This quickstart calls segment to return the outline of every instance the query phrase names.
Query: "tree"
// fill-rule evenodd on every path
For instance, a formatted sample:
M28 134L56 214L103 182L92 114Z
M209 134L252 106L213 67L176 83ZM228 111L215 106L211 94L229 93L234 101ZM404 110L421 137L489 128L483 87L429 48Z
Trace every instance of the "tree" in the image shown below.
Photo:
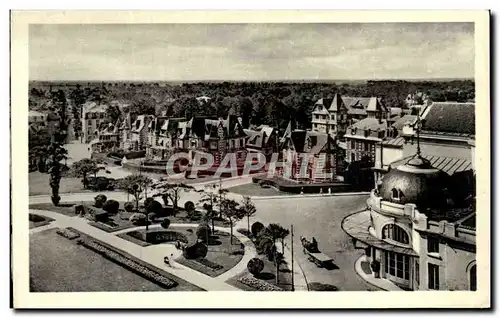
M260 222L254 222L251 227L251 232L254 238L257 238L258 234L266 227Z
M219 201L223 194L227 193L227 189L221 189L225 191L220 192L220 185L215 183L204 185L204 189L197 191L202 194L199 203L202 204L206 204L206 215L207 221L211 221L212 225L212 233L215 233L215 219L217 215L215 211L215 206ZM219 209L220 212L220 206Z
M94 174L94 177L96 177L97 172L102 169L104 169L103 167L99 167L96 160L91 159L87 158L85 158L81 160L76 162L72 165L71 171L72 175L79 177L82 177L82 182L85 190L87 188L89 184L88 177L89 174Z
M283 228L282 226L279 237L280 241L281 239L282 250L282 254L284 254L285 241L284 243L284 241L286 237L290 234L290 232L287 228Z
M139 211L139 201L143 192L147 193L147 189L152 183L152 179L145 175L133 174L121 179L118 185L120 189L129 194L133 195L135 200L136 210Z
M243 201L241 204L241 211L243 216L247 217L247 229L250 234L250 217L254 215L256 213L256 209L255 206L248 195L243 197Z
M195 188L184 183L169 183L166 181L161 181L152 185L152 189L159 190L159 193L155 194L154 197L162 197L166 196L172 201L173 205L173 215L175 216L178 210L178 203L183 192L187 192Z
M282 261L282 254L278 253L276 247L276 242L277 240L282 238L283 237L283 233L288 230L283 228L280 224L274 223L272 223L267 227L269 235L273 242L273 255L274 261L276 268L276 283L280 282L279 281L279 267Z
M105 202L102 208L107 212L114 215L118 213L119 211L119 202L115 200L111 199Z
M63 146L63 142L59 141L54 138L50 145L48 149L49 157L48 165L49 169L48 170L50 174L49 184L51 188L52 192L51 199L54 205L58 205L60 201L59 190L60 183L61 177L61 161L67 159L67 150Z
M221 210L223 214L227 219L229 223L230 227L230 235L231 233L230 241L231 246L233 243L233 228L235 223L243 217L242 213L239 207L239 204L235 200L224 198L221 203Z

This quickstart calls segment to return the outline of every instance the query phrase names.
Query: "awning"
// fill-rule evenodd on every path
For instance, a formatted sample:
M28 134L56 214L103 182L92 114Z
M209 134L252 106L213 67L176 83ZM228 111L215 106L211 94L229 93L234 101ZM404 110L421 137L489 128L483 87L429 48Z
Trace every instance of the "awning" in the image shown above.
M359 212L346 216L342 222L342 229L350 236L354 239L359 241L363 243L380 249L394 252L412 256L417 256L418 254L411 248L407 248L391 244L374 236L369 233L369 228L371 225L370 214L370 210Z

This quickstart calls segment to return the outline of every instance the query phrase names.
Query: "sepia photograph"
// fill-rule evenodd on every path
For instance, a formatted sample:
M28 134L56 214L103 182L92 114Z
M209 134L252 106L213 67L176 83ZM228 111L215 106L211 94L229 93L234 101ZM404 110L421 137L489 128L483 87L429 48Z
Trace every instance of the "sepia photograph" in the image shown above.
M317 12L197 12L45 12L11 11L12 120L12 271L14 307L23 308L400 308L486 308L490 306L490 182L489 11ZM222 293L192 294L203 291Z

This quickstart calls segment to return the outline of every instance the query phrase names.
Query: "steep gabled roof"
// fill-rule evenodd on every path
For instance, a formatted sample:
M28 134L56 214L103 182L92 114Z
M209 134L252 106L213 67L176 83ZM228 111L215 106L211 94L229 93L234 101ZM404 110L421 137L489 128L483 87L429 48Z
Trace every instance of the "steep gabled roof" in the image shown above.
M427 107L423 113L422 118L422 131L457 134L475 135L475 103L440 102L438 103L434 103Z

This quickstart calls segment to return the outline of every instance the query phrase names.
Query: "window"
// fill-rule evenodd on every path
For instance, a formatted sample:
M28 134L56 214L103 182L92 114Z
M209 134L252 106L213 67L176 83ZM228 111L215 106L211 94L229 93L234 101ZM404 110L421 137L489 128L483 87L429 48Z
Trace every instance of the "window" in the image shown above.
M355 149L355 142L353 141L351 141L351 149Z
M398 277L402 279L409 280L409 256L389 251L385 253L385 272L390 275Z
M244 147L243 143L243 139L240 139L240 146L241 148Z
M388 239L401 243L405 244L409 244L409 237L405 230L395 224L389 224L385 226L384 227L382 231L382 238L384 239Z
M439 266L432 264L429 263L428 266L428 288L434 290L439 290Z
M351 162L355 162L356 161L355 154L356 153L351 153Z
M364 151L368 151L369 149L369 144L368 143L364 143Z
M427 249L428 253L439 253L439 240L433 237L428 237L427 240Z

